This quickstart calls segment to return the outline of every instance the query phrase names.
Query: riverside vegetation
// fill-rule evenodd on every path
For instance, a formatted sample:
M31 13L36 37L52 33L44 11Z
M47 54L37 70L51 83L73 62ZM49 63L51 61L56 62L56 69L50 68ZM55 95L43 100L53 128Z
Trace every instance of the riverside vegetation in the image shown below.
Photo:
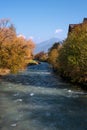
M9 19L1 19L0 22L0 74L8 73L9 72L14 73L20 70L20 69L24 69L29 62L33 57L33 50L35 46L35 45L32 40L27 40L22 36L19 37L16 33L16 30L14 26L10 21Z
M62 44L58 43L55 43L52 48L49 49L48 58L48 62L51 63L54 69L55 70L62 76L67 79L68 79L72 82L74 83L78 83L82 85L82 87L85 86L87 86L87 22L85 22L79 26L75 26L71 32L70 31L67 37L63 42ZM87 87L86 88L87 90Z
M55 43L49 50L48 54L43 52L40 53L35 56L36 59L39 60L43 61L47 61L52 64L54 70L55 70L63 77L68 79L72 82L80 83L81 84L85 86L87 85L87 22L82 22L84 23L79 25L81 26L75 26L72 31L70 31L66 39L62 43ZM18 36L16 33L16 30L13 24L7 19L1 19L0 22L0 74L7 73L9 72L14 73L20 70L25 68L29 63L32 64L34 64L32 58L33 60L33 50L35 46L35 45L33 42L33 41L25 39L23 36L19 37ZM31 62L32 60L32 63Z

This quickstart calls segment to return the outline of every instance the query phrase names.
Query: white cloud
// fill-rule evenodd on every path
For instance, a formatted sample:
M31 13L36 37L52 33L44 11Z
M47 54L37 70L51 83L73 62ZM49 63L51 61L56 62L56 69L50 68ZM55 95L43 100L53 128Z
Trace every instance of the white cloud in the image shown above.
M63 30L61 29L56 29L55 31L55 35L56 34L63 32Z
M25 39L26 37L24 35L20 34L16 37L20 37L19 38L21 37Z

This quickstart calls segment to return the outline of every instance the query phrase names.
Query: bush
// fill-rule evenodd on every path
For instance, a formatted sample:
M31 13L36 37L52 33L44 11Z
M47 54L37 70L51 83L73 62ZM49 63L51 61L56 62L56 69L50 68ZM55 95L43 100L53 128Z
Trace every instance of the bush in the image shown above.
M66 40L65 40L62 48L60 49L59 54L58 65L59 63L59 69L62 75L66 77L69 77L72 81L73 82L77 82L81 83L83 82L87 82L87 25L86 23L84 24L83 25L79 27L80 26L75 27L74 31L70 33Z

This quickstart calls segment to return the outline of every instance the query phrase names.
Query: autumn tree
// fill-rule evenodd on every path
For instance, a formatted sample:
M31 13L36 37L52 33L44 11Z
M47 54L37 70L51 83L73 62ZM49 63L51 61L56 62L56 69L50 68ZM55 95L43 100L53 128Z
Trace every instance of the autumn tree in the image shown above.
M40 61L45 62L48 60L48 54L43 51L38 53L34 56L35 59Z
M59 54L58 64L60 64L60 67L59 68L62 75L71 79L73 81L71 82L76 82L83 83L87 82L87 23L85 23L80 26L76 26L73 30L68 36L66 40L64 42L63 46L60 51Z
M5 43L6 40L6 42L13 39L13 37L16 37L16 33L15 28L12 23L11 24L9 19L1 19L0 22L0 45Z
M48 61L51 65L52 63L52 65L55 71L56 69L57 71L58 65L58 61L57 63L59 52L59 50L61 46L59 42L55 43L54 43L52 47L49 49L48 56Z
M34 43L32 41L28 40L25 39L21 37L21 38L18 37L16 33L16 31L13 25L13 23L12 25L8 19L2 19L0 22L0 68L6 69L6 68L10 70L12 71L10 72L16 72L20 69L24 68L26 65L26 57L30 59L32 55L33 51L32 51L34 47Z

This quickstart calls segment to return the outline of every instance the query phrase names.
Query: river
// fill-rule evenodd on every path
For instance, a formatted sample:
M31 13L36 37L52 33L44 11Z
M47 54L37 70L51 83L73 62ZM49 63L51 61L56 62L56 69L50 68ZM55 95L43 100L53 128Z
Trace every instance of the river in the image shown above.
M71 85L71 84L64 81L59 77L52 72L52 69L49 64L45 63L41 63L41 64L28 67L24 72L20 72L17 74L13 74L6 76L0 78L0 130L87 130L87 92L85 92L79 89L80 88L76 89L76 86Z

